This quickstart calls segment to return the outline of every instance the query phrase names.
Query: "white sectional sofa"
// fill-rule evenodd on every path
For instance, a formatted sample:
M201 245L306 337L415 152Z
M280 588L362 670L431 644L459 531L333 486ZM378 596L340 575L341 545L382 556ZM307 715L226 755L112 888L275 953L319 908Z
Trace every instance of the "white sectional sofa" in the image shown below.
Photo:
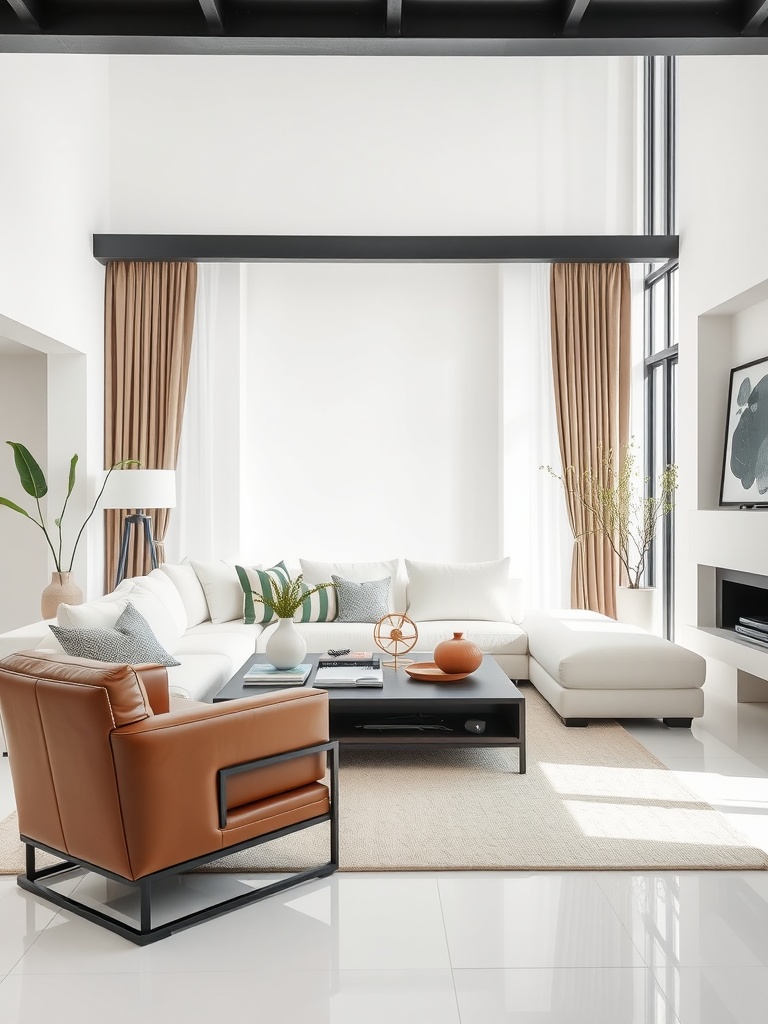
M359 581L391 577L389 610L404 611L415 620L420 635L416 650L428 655L439 642L459 630L495 659L512 680L530 680L569 724L583 724L589 718L664 717L679 725L703 713L704 660L694 653L595 613L541 612L523 617L519 582L508 578L508 560L455 566L395 560L386 562L352 563L302 562L289 568L292 575L301 570L308 585L329 580L332 574ZM124 581L114 592L84 605L59 607L58 625L74 627L112 623L129 599L142 614L163 646L180 664L167 668L171 695L209 702L252 652L263 652L276 625L243 622L243 591L233 564L188 562L162 566L145 577ZM337 621L297 622L311 654L336 648L373 649L373 623ZM61 649L45 620L0 635L0 658L23 649Z

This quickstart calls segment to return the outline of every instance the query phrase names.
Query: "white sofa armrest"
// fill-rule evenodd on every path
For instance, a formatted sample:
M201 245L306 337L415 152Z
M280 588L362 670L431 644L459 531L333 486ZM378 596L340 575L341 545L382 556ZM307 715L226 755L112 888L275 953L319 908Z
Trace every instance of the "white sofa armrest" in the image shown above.
M40 621L0 634L0 659L22 650L34 649L47 637L52 635L49 629L49 621L45 620ZM55 623L56 619L51 619L50 623Z

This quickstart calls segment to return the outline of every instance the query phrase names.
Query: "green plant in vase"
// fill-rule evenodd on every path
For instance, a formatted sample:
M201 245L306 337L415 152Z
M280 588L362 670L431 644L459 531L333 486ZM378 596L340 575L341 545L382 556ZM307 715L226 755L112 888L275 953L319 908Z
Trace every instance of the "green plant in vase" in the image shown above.
M632 440L625 448L617 470L612 449L600 453L598 463L580 472L573 466L566 467L561 476L550 466L541 467L561 483L564 489L583 509L585 529L574 536L578 539L589 534L603 534L621 565L627 588L632 591L643 589L642 585L649 554L661 522L673 511L675 491L677 487L677 467L670 463L659 474L655 493L649 493L650 478L641 477L637 466L638 454ZM654 620L652 612L628 613L624 620L647 626Z
M271 581L271 597L253 591L254 600L270 608L278 618L277 626L267 641L265 651L270 663L278 669L292 669L301 663L306 654L306 643L302 635L296 630L293 617L306 600L320 590L336 585L331 582L318 584L309 589L303 582L303 575L299 574L295 579L288 578L283 581Z
M127 466L142 466L137 460L122 460L111 467L89 512L78 531L68 559L64 555L63 522L70 498L76 485L78 454L73 455L70 461L67 488L60 515L54 519L55 535L49 526L40 503L49 491L47 480L39 464L25 446L18 442L7 441L14 454L14 461L22 489L35 501L37 515L28 511L10 499L0 496L0 504L23 516L41 530L52 555L56 570L50 586L43 592L42 611L44 619L54 614L59 602L78 603L82 600L82 592L71 580L71 574L77 549L85 528L93 515L112 471Z

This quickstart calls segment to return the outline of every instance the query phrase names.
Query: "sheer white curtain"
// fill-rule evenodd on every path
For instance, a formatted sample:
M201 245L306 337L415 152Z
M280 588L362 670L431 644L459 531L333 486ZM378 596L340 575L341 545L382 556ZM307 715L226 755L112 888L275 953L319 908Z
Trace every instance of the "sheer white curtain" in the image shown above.
M573 539L568 523L561 486L541 466L549 465L561 472L552 380L550 325L550 265L511 264L500 267L502 358L501 368L503 421L501 442L503 483L503 550L511 556L511 574L522 579L528 608L561 608L570 606L570 568Z
M216 550L216 507L213 488L214 468L215 407L213 394L215 375L216 330L221 265L207 263L198 265L198 280L190 368L176 473L177 506L172 515L165 543L166 561L177 562L188 555L201 560L212 560L221 556Z

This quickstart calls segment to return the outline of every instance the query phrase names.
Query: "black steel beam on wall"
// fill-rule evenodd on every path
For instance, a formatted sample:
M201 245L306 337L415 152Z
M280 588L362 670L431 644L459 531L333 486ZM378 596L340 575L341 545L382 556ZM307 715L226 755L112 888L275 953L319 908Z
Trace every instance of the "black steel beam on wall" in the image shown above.
M444 236L242 235L188 235L94 234L93 255L102 264L114 261L267 262L536 262L658 262L677 258L679 250L678 235L626 235Z

